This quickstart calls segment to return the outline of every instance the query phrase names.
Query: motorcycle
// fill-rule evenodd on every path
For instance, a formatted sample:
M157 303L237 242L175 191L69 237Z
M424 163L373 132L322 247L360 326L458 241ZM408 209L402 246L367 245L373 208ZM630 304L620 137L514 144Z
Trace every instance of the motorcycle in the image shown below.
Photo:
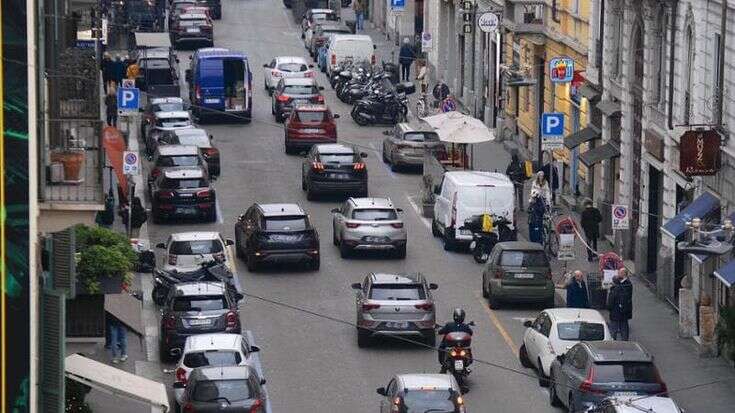
M375 90L384 91L384 92L389 90L393 87L389 79L390 75L386 73L380 73L372 76L367 83L351 85L345 101L345 103L352 103L369 96L374 93Z
M405 94L392 91L385 93L380 93L380 89L375 89L377 95L358 100L351 112L352 119L359 125L364 126L370 124L396 124L406 119L408 108L408 100Z
M460 386L464 386L466 379L472 371L469 368L473 361L472 348L471 350L472 335L465 332L452 332L444 336L443 341L445 351L442 366L442 373L447 372L453 375ZM474 322L470 321L467 325L474 326Z
M165 303L166 298L169 294L170 290L177 284L188 282L205 281L224 282L229 289L236 290L233 282L234 276L228 267L220 259L216 259L202 263L200 268L194 271L186 272L170 271L155 269L153 273L154 288L151 294L155 304L161 306Z
M482 224L483 215L476 215L467 219L460 230L464 229L472 232L473 241L471 242L469 247L474 259L478 263L486 263L495 245L499 242L514 241L516 238L515 234L508 226L512 223L506 218L501 216L491 215L493 223L493 228L491 232L483 231Z

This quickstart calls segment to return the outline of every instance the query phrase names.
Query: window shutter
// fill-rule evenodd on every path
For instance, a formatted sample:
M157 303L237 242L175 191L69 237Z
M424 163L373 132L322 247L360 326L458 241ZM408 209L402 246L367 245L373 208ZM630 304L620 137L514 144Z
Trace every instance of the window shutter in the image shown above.
M75 255L76 251L75 234L74 228L71 227L64 230L57 232L52 235L52 285L55 290L65 292L68 298L73 299L76 294L76 264Z
M55 291L43 291L41 302L40 355L40 386L41 412L46 413L63 413L65 408L65 389L64 385L65 369L64 365L65 351L65 306L66 298L63 292Z

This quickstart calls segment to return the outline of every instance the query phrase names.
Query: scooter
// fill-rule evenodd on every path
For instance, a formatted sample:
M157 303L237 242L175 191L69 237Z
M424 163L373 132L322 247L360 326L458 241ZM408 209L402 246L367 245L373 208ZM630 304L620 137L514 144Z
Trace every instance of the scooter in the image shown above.
M448 372L454 376L460 386L464 387L467 378L471 372L469 368L473 361L472 348L471 350L472 335L465 332L452 332L444 336L443 341L445 352L441 369L442 373ZM470 321L467 325L474 326L474 322Z
M370 124L389 124L393 125L406 119L408 108L408 100L404 93L389 92L380 94L378 96L361 99L356 103L351 112L352 119L359 125L364 126Z
M511 222L502 216L491 215L493 222L493 230L489 232L483 231L482 226L482 215L476 215L465 220L464 226L460 228L472 231L473 240L469 247L474 259L478 263L486 263L495 245L499 242L512 241L516 238L514 233L509 226Z
M164 304L166 299L171 289L177 284L186 282L203 281L207 281L224 282L229 289L236 290L233 281L233 275L229 268L218 259L201 263L201 268L194 271L188 272L169 271L157 269L153 271L154 288L151 294L154 303L160 306Z

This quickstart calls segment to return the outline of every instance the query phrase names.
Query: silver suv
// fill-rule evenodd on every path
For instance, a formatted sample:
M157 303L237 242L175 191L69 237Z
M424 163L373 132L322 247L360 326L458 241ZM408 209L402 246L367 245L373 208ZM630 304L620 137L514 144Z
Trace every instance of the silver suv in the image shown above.
M392 377L387 386L378 388L377 393L382 396L380 407L380 413L388 413L396 411L407 412L441 412L466 413L466 409L459 385L453 376L448 374L399 374Z
M420 274L399 274L371 273L366 276L362 283L352 283L352 288L356 290L357 336L358 347L364 347L368 345L372 337L380 335L387 336L419 336L429 345L434 346L436 338L434 327L436 319L434 301L431 290L435 290L439 287L433 283L428 283L424 276Z
M405 258L406 252L407 233L403 220L399 217L399 213L404 212L399 208L395 208L390 199L386 198L348 198L340 208L332 209L333 217L333 243L340 248L341 257L346 259L353 250L373 250L393 252L399 258Z

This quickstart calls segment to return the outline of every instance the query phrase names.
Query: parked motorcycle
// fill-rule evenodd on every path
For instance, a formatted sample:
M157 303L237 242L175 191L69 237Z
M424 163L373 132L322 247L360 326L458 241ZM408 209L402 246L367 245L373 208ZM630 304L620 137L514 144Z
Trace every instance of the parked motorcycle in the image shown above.
M361 84L356 82L350 85L350 89L346 96L345 103L350 103L355 102L374 94L376 89L380 92L386 92L393 89L393 85L391 84L389 79L390 75L382 72L373 75L368 79L366 83Z
M513 241L516 239L514 231L510 229L511 222L505 217L489 214L492 221L492 231L483 231L483 215L476 215L465 220L464 224L460 229L465 229L472 232L473 240L470 244L470 250L473 254L474 260L478 263L486 263L494 247L498 242Z
M166 271L165 270L155 269L153 273L154 287L152 293L152 298L155 304L160 306L164 304L167 297L170 291L176 284L188 282L205 281L223 282L231 289L235 289L233 282L234 276L227 265L217 259L201 263L201 268L190 272Z
M447 372L453 375L460 386L464 386L466 379L472 371L469 368L473 361L473 356L471 347L472 335L465 332L452 332L444 336L443 340L445 351L445 355L443 359L442 371ZM469 322L468 325L474 326L474 322Z

